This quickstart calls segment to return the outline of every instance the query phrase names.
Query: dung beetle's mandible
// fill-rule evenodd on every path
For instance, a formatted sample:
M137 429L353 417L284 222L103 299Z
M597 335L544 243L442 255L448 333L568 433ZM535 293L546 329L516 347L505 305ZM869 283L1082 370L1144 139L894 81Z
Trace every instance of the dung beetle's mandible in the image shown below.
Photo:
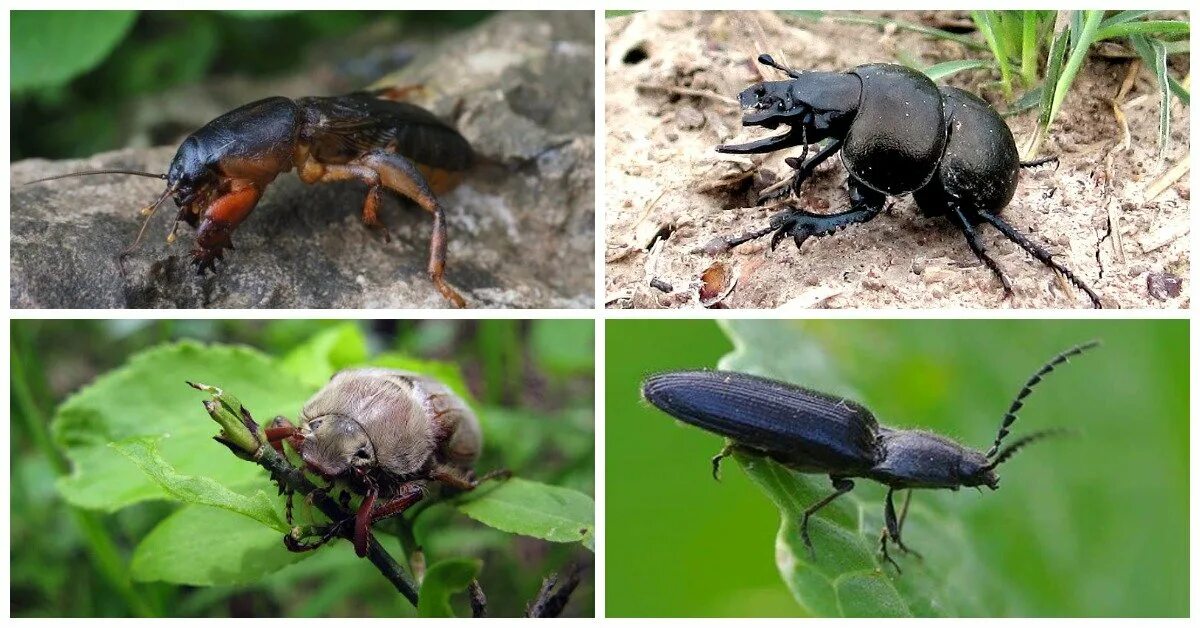
M284 440L297 451L308 470L329 481L342 481L363 497L354 519L354 544L358 556L366 556L371 524L400 514L423 498L436 483L457 491L470 491L488 478L506 476L507 471L496 471L476 480L473 468L482 448L482 433L476 416L460 397L438 380L412 372L375 368L341 370L303 406L299 428L279 416L266 429L267 440L282 454ZM335 522L317 543L307 543L290 535L284 538L289 550L298 551L312 550L334 537L345 522ZM290 525L292 513L290 494L287 512Z
M296 168L302 181L309 184L357 179L369 186L361 215L365 224L391 238L378 215L385 189L412 200L433 217L428 268L430 278L444 298L456 307L465 307L465 299L444 280L447 234L443 208L436 195L454 186L474 159L470 144L452 127L420 106L398 100L409 90L388 88L329 97L267 98L241 106L212 120L182 141L165 175L127 170L88 171L50 177L32 182L95 174L125 174L165 179L167 188L155 203L142 210L146 219L133 244L122 254L122 259L136 248L154 211L171 196L180 210L167 240L172 241L180 220L197 229L191 256L200 274L215 267L226 249L234 249L231 236L257 205L266 187L278 176Z
M727 438L727 445L713 460L713 476L717 477L720 460L737 450L767 457L800 473L828 474L835 492L806 508L799 526L803 543L813 552L808 530L809 517L855 486L852 478L871 479L888 487L880 545L880 555L899 570L886 549L889 540L902 550L910 551L901 540L905 509L898 518L893 502L893 492L905 489L951 489L985 486L995 491L1000 486L996 469L1028 444L1064 431L1060 429L1040 430L1022 437L1000 449L1028 395L1044 376L1069 359L1099 344L1090 342L1062 352L1041 367L1021 389L1005 414L994 442L986 452L972 449L941 435L914 429L896 429L879 424L870 410L854 402L787 383L736 372L710 371L669 372L646 378L642 390L643 398L675 419Z
M796 171L789 188L796 192L818 165L840 150L849 178L850 209L826 216L792 208L773 216L768 227L724 240L729 248L774 232L771 248L790 235L798 249L808 237L829 235L843 227L872 220L884 209L887 197L911 193L925 216L944 216L962 231L972 251L999 279L1007 295L1012 295L1012 286L996 262L986 253L975 227L986 222L1046 266L1052 268L1088 295L1094 307L1103 307L1098 296L1070 270L1057 262L1047 250L1030 240L998 216L1015 194L1020 168L1043 164L1054 158L1021 163L1010 128L988 103L971 93L951 86L938 86L924 74L897 64L868 64L843 72L802 72L783 66L764 53L758 62L787 73L789 80L756 83L739 94L743 126L790 127L782 134L746 143L717 146L717 152L741 154L769 152L803 145L802 156L785 160ZM830 140L814 155L807 159L810 144Z

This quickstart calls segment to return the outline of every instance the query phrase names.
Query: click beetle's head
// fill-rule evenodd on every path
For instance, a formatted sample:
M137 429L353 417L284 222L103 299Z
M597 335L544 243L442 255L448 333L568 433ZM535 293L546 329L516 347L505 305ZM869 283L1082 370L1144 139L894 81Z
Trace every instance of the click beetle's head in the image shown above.
M304 440L301 456L306 465L315 472L327 478L331 478L344 475L353 470L363 470L373 465L375 460L374 448L365 431L360 424L347 416L339 415L325 415L305 420L300 427L300 433Z
M993 490L997 490L999 486L999 479L992 465L983 453L969 449L964 451L958 465L958 471L961 485L967 487L974 487L985 486Z

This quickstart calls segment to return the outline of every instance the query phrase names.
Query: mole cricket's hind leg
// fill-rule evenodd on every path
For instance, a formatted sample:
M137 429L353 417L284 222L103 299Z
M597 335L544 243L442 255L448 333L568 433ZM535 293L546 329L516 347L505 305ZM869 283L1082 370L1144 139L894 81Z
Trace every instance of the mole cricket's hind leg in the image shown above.
M375 151L355 160L378 173L382 185L412 200L432 214L434 222L430 245L430 255L428 269L429 276L442 295L457 307L462 308L466 306L464 298L444 280L447 233L443 208L415 164L402 156L384 151Z
M430 256L428 270L430 278L441 294L456 307L463 308L466 304L462 296L444 280L445 262L447 239L444 211L425 178L414 164L404 157L378 149L343 165L325 164L310 160L302 165L300 172L301 179L307 183L357 179L372 187L364 203L363 220L370 227L383 226L377 216L380 188L384 187L412 200L433 215L434 222L430 245Z

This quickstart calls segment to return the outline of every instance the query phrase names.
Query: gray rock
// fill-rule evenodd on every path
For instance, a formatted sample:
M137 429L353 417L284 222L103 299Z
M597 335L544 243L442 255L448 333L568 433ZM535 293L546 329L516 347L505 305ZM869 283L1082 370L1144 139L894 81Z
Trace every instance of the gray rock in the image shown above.
M408 201L388 200L381 214L393 237L390 244L360 223L365 186L353 182L307 186L290 173L279 177L233 237L235 246L216 275L197 277L189 261L191 229L181 224L176 243L165 242L176 210L170 201L151 219L141 246L120 267L117 254L132 242L142 221L137 210L155 200L164 188L156 179L120 176L92 176L22 186L32 179L86 169L127 168L164 172L176 148L125 149L72 161L25 160L11 166L11 304L16 308L220 307L229 308L441 308L447 305L425 274L432 220ZM426 85L424 105L453 122L476 149L480 163L457 189L443 197L450 236L446 277L474 307L592 308L594 297L594 70L593 19L590 12L506 13L424 52L390 83Z

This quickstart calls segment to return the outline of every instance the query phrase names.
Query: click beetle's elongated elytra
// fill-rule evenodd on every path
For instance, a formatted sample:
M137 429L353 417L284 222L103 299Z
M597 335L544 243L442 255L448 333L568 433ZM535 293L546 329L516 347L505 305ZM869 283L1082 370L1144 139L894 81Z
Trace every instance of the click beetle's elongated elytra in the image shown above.
M1000 487L996 469L1021 449L1036 441L1065 431L1057 428L1034 432L1000 448L1028 395L1044 376L1071 358L1100 344L1094 341L1063 351L1041 367L1023 386L1003 417L997 436L987 453L970 448L938 434L917 430L891 428L880 424L869 410L855 402L775 380L737 372L711 371L685 371L657 374L646 379L641 390L646 400L672 417L727 438L727 445L713 460L713 476L717 477L720 461L737 449L764 456L801 473L829 474L835 492L805 509L800 525L801 538L810 552L814 552L807 528L810 516L855 486L851 478L866 478L889 487L885 502L885 524L880 537L880 555L900 571L886 549L889 540L903 551L910 552L900 538L908 501L898 518L893 503L894 491L919 488L957 490L961 487Z

